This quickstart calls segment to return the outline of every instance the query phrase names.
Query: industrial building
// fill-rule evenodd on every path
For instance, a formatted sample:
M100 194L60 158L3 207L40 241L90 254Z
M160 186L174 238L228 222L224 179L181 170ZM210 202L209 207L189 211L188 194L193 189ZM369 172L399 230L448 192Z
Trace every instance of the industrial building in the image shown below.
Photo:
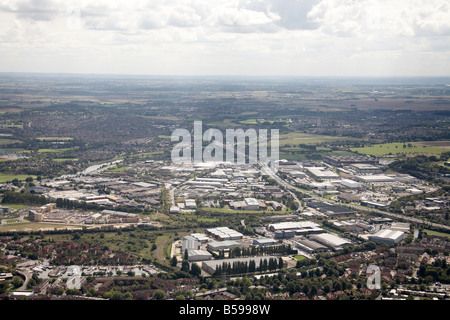
M348 166L355 163L363 163L367 164L376 165L379 163L377 159L366 156L324 156L324 162L333 166L337 167L341 167Z
M217 239L222 241L229 240L237 240L243 238L243 234L227 227L219 227L217 228L211 228L206 230L207 234Z
M321 179L340 179L340 176L336 173L324 167L307 167L306 169L314 178Z
M187 253L189 262L198 261L212 260L212 254L205 250L188 250Z
M345 239L333 234L329 233L322 233L320 234L315 234L310 236L310 239L320 243L330 249L334 251L338 251L343 249L344 247L349 246L353 246L353 245L349 240Z
M361 187L361 183L355 181L350 179L344 179L340 181L340 183L343 187L350 188L359 188Z
M364 163L356 163L350 165L350 168L355 171L359 174L380 174L382 173L382 169L381 168L370 164Z
M295 242L297 248L301 250L305 251L308 253L315 253L324 252L328 250L329 249L325 246L315 241L309 239L303 238L301 238Z
M233 249L237 247L240 247L241 245L239 242L231 240L226 240L228 241L217 241L208 243L208 249L212 251L217 251L222 250Z
M184 236L182 239L182 254L184 255L185 250L199 250L201 245L201 242L197 239L191 235L187 235L189 236Z
M350 215L355 213L355 211L350 208L349 208L342 206L335 205L317 201L310 201L306 204L310 207L320 211L320 212L324 213L329 216L333 216Z
M319 228L319 226L317 223L310 221L288 221L286 222L282 222L274 224L269 224L268 226L268 230L273 231L271 232L290 230L313 230Z
M395 230L387 229L383 229L368 237L369 241L379 242L388 244L392 245L401 242L404 238L404 232Z
M357 180L366 183L377 183L375 182L391 183L395 181L395 180L393 177L385 175L379 174L377 175L357 176L354 178Z
M278 242L275 240L271 238L258 238L253 240L253 245L261 247L261 246L265 246L276 245Z

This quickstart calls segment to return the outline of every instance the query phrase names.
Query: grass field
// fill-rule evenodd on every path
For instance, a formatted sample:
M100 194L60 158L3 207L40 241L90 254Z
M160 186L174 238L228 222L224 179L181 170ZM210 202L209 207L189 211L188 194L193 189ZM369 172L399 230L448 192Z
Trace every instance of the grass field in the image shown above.
M351 150L359 153L364 154L378 156L390 155L403 154L420 154L425 153L436 154L440 154L447 151L450 151L446 146L450 146L450 141L446 145L444 141L440 146L429 144L426 142L407 142L405 143L394 143L378 144L357 148L351 148Z
M73 148L63 148L59 149L40 149L39 148L38 153L58 153L66 151L73 150Z
M22 181L26 180L27 177L31 177L34 179L36 179L38 177L34 175L16 175L0 174L0 183L5 183L3 182L11 181L17 178L18 180Z
M314 145L327 142L342 141L354 141L359 139L348 137L336 137L332 136L320 135L300 133L292 132L294 133L283 134L279 136L279 143L280 147L288 145L292 146L296 146L301 144L310 145Z
M75 139L71 137L39 137L35 139L38 139L36 140L45 141L67 141Z
M424 229L424 231L428 236L432 236L447 237L450 241L450 235L449 233L445 233L431 230L427 229Z
M21 143L22 141L15 139L0 139L0 145L6 145L18 143Z

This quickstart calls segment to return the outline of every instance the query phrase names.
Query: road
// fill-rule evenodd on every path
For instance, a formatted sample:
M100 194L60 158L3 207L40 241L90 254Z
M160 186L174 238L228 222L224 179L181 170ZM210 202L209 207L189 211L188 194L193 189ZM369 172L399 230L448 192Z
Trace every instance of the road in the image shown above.
M294 200L298 205L299 210L302 210L302 204L301 202L296 195L292 190L296 191L300 191L295 187L291 185L287 182L282 179L271 169L267 166L267 164L259 162L259 164L261 168L261 172L266 175L268 175L280 185L280 186L284 186L293 198Z
M436 227L445 229L450 231L450 226L440 224L431 222L421 219L413 217L406 216L382 210L364 207L358 205L339 203L337 201L330 199L329 201L327 198L327 202L332 202L338 205L352 208L353 209L367 212L372 213L376 213L398 219L403 219L410 222L419 224L423 224ZM301 191L284 180L264 164L260 163L262 172L269 175L273 179L280 185L286 187L288 191L291 190L296 190L294 191L305 193L304 191ZM306 192L307 195L312 198L319 201L325 201L322 197L318 196L311 192ZM297 202L299 202L297 198L294 193L294 200L295 198ZM292 196L293 193L294 192L290 192Z
M27 285L30 280L32 276L31 272L30 272L26 269L22 269L24 270L17 270L18 273L25 277L25 280L21 287L16 290L17 291L26 291L27 289Z

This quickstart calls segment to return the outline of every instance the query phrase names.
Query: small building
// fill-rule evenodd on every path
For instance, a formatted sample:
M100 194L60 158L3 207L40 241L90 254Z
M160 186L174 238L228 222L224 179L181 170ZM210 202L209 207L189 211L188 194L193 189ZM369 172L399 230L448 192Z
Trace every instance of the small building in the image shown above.
M29 210L29 212L28 216L31 221L36 222L42 222L43 220L43 214L34 210Z
M253 245L260 247L265 246L276 245L278 242L275 240L271 238L258 238L253 240Z
M177 206L171 206L169 212L172 213L177 214L175 213L180 213L180 208Z
M246 204L246 210L259 210L259 205L258 201L254 198L245 198L244 200Z
M197 207L196 202L194 199L186 199L185 202L185 208L188 209L195 209Z

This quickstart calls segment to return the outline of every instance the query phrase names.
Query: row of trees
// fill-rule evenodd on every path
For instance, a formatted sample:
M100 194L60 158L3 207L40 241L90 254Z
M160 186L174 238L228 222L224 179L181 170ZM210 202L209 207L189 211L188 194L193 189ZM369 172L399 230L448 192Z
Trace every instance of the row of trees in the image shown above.
M251 246L247 248L243 247L237 247L229 251L229 255L228 258L232 258L246 256L259 256L263 255L284 254L289 254L294 252L291 245L282 244L275 246L264 246L260 247L256 246ZM219 250L218 254L218 258L221 259L225 258L225 250Z
M269 258L267 259L261 259L258 267L255 260L243 261L235 261L232 263L225 261L220 265L216 266L216 269L213 276L231 275L244 274L257 272L274 271L283 267L283 260L280 258Z

